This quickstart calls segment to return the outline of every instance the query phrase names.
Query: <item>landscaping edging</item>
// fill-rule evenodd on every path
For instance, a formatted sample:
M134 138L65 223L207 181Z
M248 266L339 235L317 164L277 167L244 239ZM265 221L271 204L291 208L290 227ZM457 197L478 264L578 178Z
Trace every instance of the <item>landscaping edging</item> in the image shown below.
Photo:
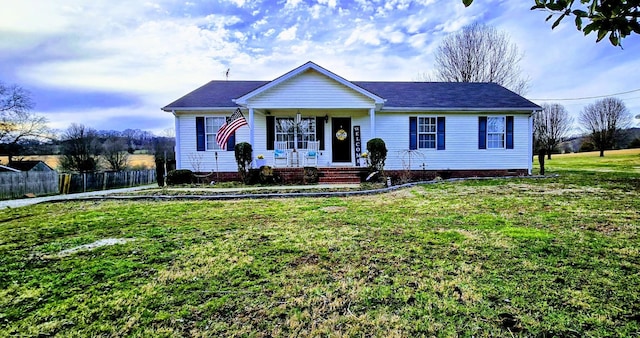
M177 195L173 196L167 195L150 195L128 196L112 196L108 195L85 197L72 198L61 200L53 200L47 202L62 202L71 200L80 201L111 200L164 200L168 201L179 200L228 200L251 199L287 198L310 197L319 197L323 198L332 197L339 197L362 196L380 194L418 185L432 184L472 180L506 179L523 178L537 179L552 178L560 176L556 174L554 175L511 176L487 177L455 178L439 180L412 182L404 184L377 189L354 191L315 192L269 193L262 194L258 193L223 194L213 195Z

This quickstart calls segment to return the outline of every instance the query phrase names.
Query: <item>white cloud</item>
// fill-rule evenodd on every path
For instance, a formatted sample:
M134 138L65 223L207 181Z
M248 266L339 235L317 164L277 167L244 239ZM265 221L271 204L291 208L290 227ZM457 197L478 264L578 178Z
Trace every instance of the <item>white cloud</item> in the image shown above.
M304 0L286 0L285 4L285 8L294 8L298 6Z
M244 6L245 2L245 0L227 0L230 2L236 5L237 7L242 8Z
M318 4L325 5L330 8L335 8L337 4L336 1L337 0L318 0Z
M373 46L377 46L381 43L378 32L375 28L373 24L366 24L359 27L353 30L351 34L345 42L345 46L350 46L358 42Z
M356 0L352 2L329 0L304 1L300 0L262 1L258 10L254 2L243 0L213 0L205 6L196 1L152 0L145 2L126 2L71 0L21 0L10 3L9 10L0 11L0 70L14 77L3 80L34 87L125 93L134 97L141 106L83 111L46 107L60 116L50 120L80 122L92 125L105 125L108 119L124 119L125 114L134 114L150 120L154 115L171 125L171 117L160 112L158 108L213 79L224 79L223 71L231 67L231 80L266 80L275 78L310 60L350 80L410 80L433 67L433 53L442 37L476 20L483 21L509 33L512 39L525 54L522 64L523 72L531 78L530 98L591 96L639 88L634 81L640 62L634 55L640 55L640 37L630 37L623 51L604 42L595 45L593 37L584 38L568 19L552 32L542 13L529 10L526 3L514 1L476 1L467 9L459 1L439 0ZM234 15L220 13L220 1L226 2L223 7L251 7L246 10L233 9ZM640 112L640 100L629 100L629 110ZM568 104L576 113L588 101ZM201 12L208 5L210 12Z
M297 25L295 25L291 27L280 32L277 37L278 40L288 41L296 39Z

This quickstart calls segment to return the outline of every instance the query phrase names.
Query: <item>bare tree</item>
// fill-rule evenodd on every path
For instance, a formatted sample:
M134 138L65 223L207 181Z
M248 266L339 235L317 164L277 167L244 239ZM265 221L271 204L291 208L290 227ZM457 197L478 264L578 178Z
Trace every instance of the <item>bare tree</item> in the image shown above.
M28 91L17 85L8 86L1 82L0 83L0 113L3 114L6 112L26 112L30 110L35 106Z
M13 157L20 153L21 143L28 140L38 140L50 138L50 130L47 125L47 118L35 114L30 111L34 106L33 102L28 91L17 85L9 86L0 83L0 142L2 150L8 157L9 162L13 162Z
M604 157L604 150L612 148L617 140L621 135L621 131L629 127L632 121L632 116L621 99L609 97L599 100L585 107L578 118L582 128L589 134L589 139L600 152L600 157Z
M499 84L521 95L526 92L529 80L522 77L519 65L522 57L516 45L510 42L508 36L504 33L500 32L493 27L478 23L475 23L465 27L460 31L445 37L437 49L435 57L436 63L435 77L440 81L453 82L491 82Z
M559 104L543 104L542 106L543 110L534 114L533 118L534 132L534 137L539 148L544 149L548 159L551 159L552 152L559 143L569 134L573 120L569 115L565 107Z
M98 161L101 150L101 145L97 136L97 131L80 124L73 123L62 135L61 151L62 155L60 164L63 170L81 172L91 172L97 170L98 166Z
M102 151L101 155L103 159L107 162L110 168L115 171L121 171L126 169L128 162L129 154L127 150L127 143L125 139L118 137L110 137L105 140L102 146Z

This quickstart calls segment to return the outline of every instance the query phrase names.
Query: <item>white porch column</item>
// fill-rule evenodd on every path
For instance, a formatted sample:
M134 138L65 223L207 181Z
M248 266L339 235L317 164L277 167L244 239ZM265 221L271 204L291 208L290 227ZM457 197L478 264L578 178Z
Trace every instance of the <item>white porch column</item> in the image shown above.
M375 118L375 109L373 108L371 108L369 112L370 118L370 139L372 139L376 137Z
M254 124L254 110L253 108L249 108L249 120L248 122L250 130L249 138L249 142L253 148L254 146L255 148L254 139L254 133L255 129Z

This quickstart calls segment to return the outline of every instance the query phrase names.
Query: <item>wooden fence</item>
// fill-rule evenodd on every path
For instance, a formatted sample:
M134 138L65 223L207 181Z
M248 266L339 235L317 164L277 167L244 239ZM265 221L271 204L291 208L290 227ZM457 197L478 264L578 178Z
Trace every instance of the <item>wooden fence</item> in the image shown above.
M36 196L73 193L102 190L151 184L156 182L156 172L154 168L150 170L111 172L76 174L60 174L55 171L47 172L0 172L0 200L21 198L28 194L32 194Z
M49 172L4 172L0 173L0 199L12 199L24 197L27 194L33 194L38 196L55 194L59 194L59 174L53 170Z
M156 182L156 172L154 168L150 170L112 172L91 173L77 174L60 174L60 186L59 190L61 194L84 192L136 186L150 184Z

